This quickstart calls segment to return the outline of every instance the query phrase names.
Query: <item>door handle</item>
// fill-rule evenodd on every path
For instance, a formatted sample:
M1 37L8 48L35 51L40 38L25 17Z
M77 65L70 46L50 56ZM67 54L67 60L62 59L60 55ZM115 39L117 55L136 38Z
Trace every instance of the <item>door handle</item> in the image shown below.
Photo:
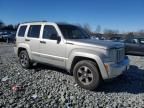
M29 39L25 39L25 41L31 41Z
M45 44L46 44L46 41L40 41L40 43Z

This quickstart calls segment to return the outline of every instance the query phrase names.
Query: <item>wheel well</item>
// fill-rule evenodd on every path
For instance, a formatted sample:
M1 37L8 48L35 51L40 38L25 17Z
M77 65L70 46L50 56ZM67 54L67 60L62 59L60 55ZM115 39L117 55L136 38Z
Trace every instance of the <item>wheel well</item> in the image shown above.
M101 75L97 62L93 59L85 57L76 56L73 60L70 71L71 74L73 74L73 69L74 67L79 61L84 60L89 60L95 63L96 63L96 65L98 69L100 75L101 77Z
M19 48L18 49L18 57L20 53L20 52L27 49L21 47Z

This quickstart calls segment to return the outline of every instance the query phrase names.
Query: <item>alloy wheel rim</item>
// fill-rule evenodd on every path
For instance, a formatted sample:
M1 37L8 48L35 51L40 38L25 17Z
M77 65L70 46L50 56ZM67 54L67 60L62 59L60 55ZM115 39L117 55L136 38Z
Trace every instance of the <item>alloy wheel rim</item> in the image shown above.
M93 80L93 74L91 70L90 71L89 67L85 66L82 66L78 69L77 74L78 80L84 85L89 85Z
M22 65L22 66L26 66L28 62L27 56L25 54L21 54L20 57L20 61Z

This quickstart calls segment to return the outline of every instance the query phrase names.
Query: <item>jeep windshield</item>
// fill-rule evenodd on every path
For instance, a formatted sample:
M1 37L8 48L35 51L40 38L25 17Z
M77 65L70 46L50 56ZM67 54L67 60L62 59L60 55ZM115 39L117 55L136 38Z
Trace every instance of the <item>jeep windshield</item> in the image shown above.
M85 32L87 31L85 31L81 28L76 26L70 25L66 25L58 24L59 27L65 39L90 39L90 36Z

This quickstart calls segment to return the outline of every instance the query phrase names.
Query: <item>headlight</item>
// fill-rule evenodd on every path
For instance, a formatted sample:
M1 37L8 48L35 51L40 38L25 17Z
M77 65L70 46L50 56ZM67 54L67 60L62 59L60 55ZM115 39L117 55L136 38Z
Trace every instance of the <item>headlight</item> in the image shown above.
M113 62L113 59L109 57L107 57L103 59L104 63L109 62Z
M104 59L104 62L114 62L116 57L116 50L114 49L109 49L107 55Z

